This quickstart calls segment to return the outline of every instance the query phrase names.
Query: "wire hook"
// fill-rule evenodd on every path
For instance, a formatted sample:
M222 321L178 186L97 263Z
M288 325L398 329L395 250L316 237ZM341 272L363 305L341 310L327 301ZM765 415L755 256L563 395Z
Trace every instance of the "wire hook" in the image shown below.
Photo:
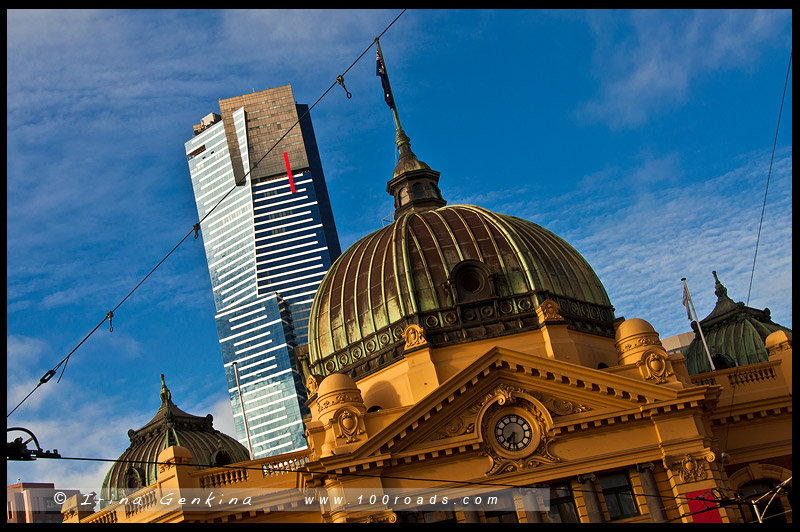
M106 316L109 322L109 332L113 332L113 326L112 321L113 315L114 317L113 311L109 311Z
M197 223L193 225L194 235L194 239L197 239L198 237L198 233L200 229L200 225L201 224Z
M344 83L344 79L342 75L339 75L336 81L342 86L346 93L347 98L351 100L352 95L351 94L346 88Z

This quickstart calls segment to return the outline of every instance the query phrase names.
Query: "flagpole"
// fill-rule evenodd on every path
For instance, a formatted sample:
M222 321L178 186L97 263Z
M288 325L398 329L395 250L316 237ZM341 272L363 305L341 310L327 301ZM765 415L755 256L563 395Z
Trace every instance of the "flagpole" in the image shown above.
M239 397L240 404L242 411L244 425L244 429L247 437L248 448L250 457L250 460L253 460L254 458L247 420L246 419L246 415L245 408L242 396L239 379L237 366L237 362L235 360L232 364L234 371L237 389Z
M408 139L402 128L397 110L396 101L394 98L388 76L388 72L378 37L376 37L375 40L378 56L380 57L380 61L384 70L386 87L391 98L392 104L391 109L396 128L397 136L397 143L399 147L401 142L408 142Z
M707 356L712 371L717 371L711 357L710 352L705 337L703 333L702 328L690 295L686 281L686 278L681 278L684 285L684 292L688 300L695 318L697 325Z

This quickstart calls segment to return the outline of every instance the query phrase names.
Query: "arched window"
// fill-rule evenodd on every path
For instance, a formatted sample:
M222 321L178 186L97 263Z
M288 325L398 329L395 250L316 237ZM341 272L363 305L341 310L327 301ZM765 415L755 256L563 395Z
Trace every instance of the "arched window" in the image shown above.
M791 502L791 488L787 489L775 490L778 483L764 479L749 482L740 487L739 492L743 499L749 502L743 516L748 522L759 522L759 515L761 522L774 524L787 523L787 510L783 504L782 495L787 495ZM755 503L759 513L754 507L751 501Z
M223 450L218 450L214 455L212 462L213 467L219 467L231 464L232 460L227 452Z
M480 300L494 296L488 267L480 261L468 259L457 264L453 269L451 276L451 284L455 289L458 303Z
M138 468L131 465L126 470L124 476L124 487L126 493L131 493L145 487L144 476L142 471Z
M720 353L716 353L711 356L715 369L718 370L732 368L736 366L735 362L728 356Z
M743 520L750 522L758 522L758 517L750 501L758 500L757 505L763 523L784 523L788 521L786 516L791 516L792 506L791 498L792 494L792 471L777 465L757 462L753 462L729 475L729 482L732 488L736 490L744 502L741 506ZM776 488L782 485L779 490L771 492L767 497L760 497L764 494Z

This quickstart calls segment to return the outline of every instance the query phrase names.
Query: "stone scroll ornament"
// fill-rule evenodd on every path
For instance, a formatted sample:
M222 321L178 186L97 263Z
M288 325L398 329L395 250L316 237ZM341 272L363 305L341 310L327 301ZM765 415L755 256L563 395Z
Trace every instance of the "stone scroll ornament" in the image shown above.
M679 476L684 483L689 483L705 479L707 475L707 471L705 465L706 462L710 463L715 461L716 457L715 453L711 450L707 450L698 456L687 453L681 456L665 457L664 462L665 466L675 474Z
M427 344L424 331L419 325L411 324L403 331L402 335L406 343L404 347L406 350Z
M660 384L666 382L668 377L673 375L670 366L669 359L664 355L656 351L646 351L643 355L639 362L636 363L642 373L643 377L647 380L654 380L656 384Z
M347 408L342 408L334 415L335 426L337 430L336 438L344 438L346 443L352 443L358 441L358 435L365 433L361 416L356 410Z
M309 395L312 395L316 393L323 378L323 377L315 374L311 374L307 377L305 385Z

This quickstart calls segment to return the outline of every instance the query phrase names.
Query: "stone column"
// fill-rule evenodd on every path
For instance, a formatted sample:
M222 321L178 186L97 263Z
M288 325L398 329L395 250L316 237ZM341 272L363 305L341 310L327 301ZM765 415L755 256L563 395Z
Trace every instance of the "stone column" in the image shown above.
M537 492L538 489L547 489L544 488L520 487L518 492L522 497L523 506L526 518L528 523L543 523L541 512L545 510Z
M644 493L645 499L653 522L666 522L667 518L666 514L653 473L654 469L654 464L650 462L636 464L636 469L638 473Z
M460 508L464 516L464 523L479 523L480 521L478 514L473 505L465 505Z
M599 523L604 521L603 513L595 486L596 476L592 473L579 475L578 480L580 484L586 509L589 517L589 522L594 523Z

